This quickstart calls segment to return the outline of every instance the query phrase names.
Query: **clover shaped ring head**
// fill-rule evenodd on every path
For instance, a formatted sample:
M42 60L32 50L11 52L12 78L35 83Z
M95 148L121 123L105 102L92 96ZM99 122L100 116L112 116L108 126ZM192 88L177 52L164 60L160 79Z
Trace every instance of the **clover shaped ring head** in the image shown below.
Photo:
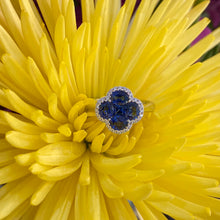
M96 106L96 112L97 118L105 123L109 130L115 133L120 134L127 132L131 128L133 124L138 122L143 117L144 111L144 107L142 103L139 99L134 98L132 93L128 88L124 87L114 87L109 91L105 97L98 99Z

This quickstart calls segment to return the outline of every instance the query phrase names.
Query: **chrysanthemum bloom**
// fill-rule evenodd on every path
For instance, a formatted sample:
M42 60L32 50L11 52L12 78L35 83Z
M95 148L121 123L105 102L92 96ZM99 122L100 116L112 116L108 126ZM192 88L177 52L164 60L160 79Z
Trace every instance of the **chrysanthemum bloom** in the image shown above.
M120 0L97 0L95 6L93 0L82 0L83 22L77 30L76 26L73 0L37 0L39 8L30 0L0 0L0 51L1 55L0 72L0 105L11 111L0 111L0 184L5 184L0 190L0 219L35 219L40 220L56 219L122 220L137 219L127 201L132 200L140 215L146 220L166 219L163 213L177 219L220 220L220 200L216 199L220 194L219 182L220 178L220 110L220 53L203 63L195 63L204 53L216 45L220 39L220 29L209 35L187 50L185 50L210 22L205 18L194 25L194 22L208 4L208 0L203 2L193 8L193 0L178 1L174 0L164 0L155 11L158 0L143 0L132 18L135 0L129 0L120 8ZM109 90L116 86L128 87L136 98L153 102L155 106L154 112L145 112L143 118L126 133L116 134L108 130L105 124L96 118L95 109L97 99L106 95Z

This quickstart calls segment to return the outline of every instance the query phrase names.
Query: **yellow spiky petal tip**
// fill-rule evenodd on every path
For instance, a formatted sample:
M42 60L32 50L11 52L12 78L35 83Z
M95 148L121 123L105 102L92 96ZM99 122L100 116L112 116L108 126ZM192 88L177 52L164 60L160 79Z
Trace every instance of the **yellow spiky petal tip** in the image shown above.
M77 28L73 0L37 0L37 3L31 0L0 0L0 105L8 110L0 110L0 185L0 219L73 220L133 220L137 219L128 201L132 201L136 207L139 218L146 220L164 220L166 214L176 219L219 220L220 190L219 184L220 171L220 53L201 63L197 61L202 55L220 42L220 29L217 29L192 47L188 47L210 22L207 18L194 22L208 5L209 1L204 1L194 7L194 0L177 1L173 0L165 0L157 7L158 0L142 0L137 10L133 13L136 0L127 0L121 8L121 0L82 0L83 23ZM155 110L144 114L143 118L124 134L116 134L110 131L103 122L96 117L95 110L97 99L106 95L109 90L116 86L122 86L130 89L135 97L141 100L150 100L155 106Z

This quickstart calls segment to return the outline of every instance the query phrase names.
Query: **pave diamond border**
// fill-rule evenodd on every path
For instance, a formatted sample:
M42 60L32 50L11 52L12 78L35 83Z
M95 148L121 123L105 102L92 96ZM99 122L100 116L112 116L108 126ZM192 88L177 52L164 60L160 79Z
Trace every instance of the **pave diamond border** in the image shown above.
M138 99L133 97L132 91L128 89L128 88L120 86L116 87L115 87L109 90L106 96L99 99L97 101L95 109L95 112L98 119L106 124L107 128L114 133L119 134L125 133L125 132L129 131L134 123L136 123L141 120L144 114L144 107L142 102ZM127 119L128 123L128 125L123 130L119 130L113 129L110 125L110 119L105 119L100 116L99 111L99 107L102 103L107 101L110 102L111 102L111 96L114 91L123 91L127 93L129 97L128 103L134 102L138 104L139 110L140 111L138 116L136 119L132 120Z

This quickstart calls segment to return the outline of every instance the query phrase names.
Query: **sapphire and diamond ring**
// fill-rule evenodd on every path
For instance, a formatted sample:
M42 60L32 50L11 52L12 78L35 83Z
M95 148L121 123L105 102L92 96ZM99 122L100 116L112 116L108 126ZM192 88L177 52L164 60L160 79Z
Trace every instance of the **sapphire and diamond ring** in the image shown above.
M124 87L114 87L108 92L106 96L97 100L96 109L96 114L99 120L104 122L110 131L119 134L126 132L131 128L133 124L141 120L144 114L146 104L148 111L153 111L154 107L153 103L149 101L145 101L143 102L136 98L134 98L132 92L128 88Z

